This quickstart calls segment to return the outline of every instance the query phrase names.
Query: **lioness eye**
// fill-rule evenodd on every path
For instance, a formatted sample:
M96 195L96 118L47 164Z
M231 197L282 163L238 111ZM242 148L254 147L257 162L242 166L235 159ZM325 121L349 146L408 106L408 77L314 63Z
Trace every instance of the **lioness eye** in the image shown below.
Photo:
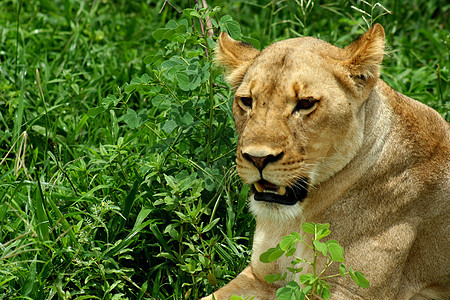
M296 112L302 110L307 110L312 108L318 101L318 100L311 97L307 98L305 98L299 99L293 112Z
M241 97L240 100L243 105L248 107L251 108L252 106L252 98L250 97Z

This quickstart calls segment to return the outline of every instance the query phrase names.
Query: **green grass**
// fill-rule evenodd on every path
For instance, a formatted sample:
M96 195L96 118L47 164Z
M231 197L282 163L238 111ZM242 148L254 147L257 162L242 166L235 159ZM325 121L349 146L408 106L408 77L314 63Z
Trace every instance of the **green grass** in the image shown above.
M344 0L300 7L295 1L209 1L210 7L221 6L214 16L215 36L207 43L195 10L186 10L181 15L161 1L33 1L3 0L0 4L0 299L194 299L223 285L244 268L249 258L254 221L246 209L247 187L243 186L234 172L234 149L236 141L230 109L231 91L227 88L220 71L213 67L211 52L220 26L261 48L279 39L311 34L343 47L363 32L373 19L383 24L386 31L388 50L384 63L382 78L394 88L435 108L445 117L449 118L448 88L449 32L445 22L449 6L445 1L412 1L407 6L395 1L381 3L393 13L384 15L380 7ZM188 1L171 1L179 11L189 8ZM353 9L352 5L370 14Z

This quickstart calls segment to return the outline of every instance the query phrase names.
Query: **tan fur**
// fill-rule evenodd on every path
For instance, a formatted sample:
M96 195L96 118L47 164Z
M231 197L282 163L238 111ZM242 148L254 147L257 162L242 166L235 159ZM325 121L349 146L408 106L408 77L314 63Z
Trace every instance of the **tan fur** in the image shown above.
M281 237L294 231L301 232L301 222L331 223L331 238L337 240L344 246L346 264L364 273L372 285L367 289L358 288L349 278L335 277L327 281L332 287L332 299L450 299L449 224L450 190L450 125L434 110L391 89L379 77L384 48L384 30L378 23L355 42L343 49L313 38L296 38L275 43L260 52L249 46L236 41L223 33L219 39L216 59L218 64L225 67L228 80L236 90L233 109L239 139L237 149L237 169L244 182L251 185L262 178L280 187L293 186L301 178L308 177L308 193L305 199L292 206L256 201L250 196L250 208L257 220L251 263L236 279L214 293L216 299L228 299L232 294L250 296L260 299L275 299L276 289L284 283L269 284L262 278L268 274L284 273L290 261L284 257L274 263L264 264L259 261L260 254L281 241ZM299 99L315 99L319 101L308 110L294 111ZM299 246L297 255L308 258L312 255L310 249ZM260 172L255 166L269 157L275 157ZM337 270L335 265L327 274L335 274Z

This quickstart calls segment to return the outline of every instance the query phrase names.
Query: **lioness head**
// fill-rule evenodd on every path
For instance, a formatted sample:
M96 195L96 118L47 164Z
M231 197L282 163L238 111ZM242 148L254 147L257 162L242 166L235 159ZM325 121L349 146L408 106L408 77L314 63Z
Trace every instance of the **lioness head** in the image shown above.
M378 79L384 51L384 31L382 25L376 24L357 40L346 47L342 49L320 40L308 37L289 39L275 43L260 51L245 43L233 40L225 32L220 35L216 52L216 63L225 68L227 80L235 90L233 109L236 127L239 137L237 148L237 169L244 182L253 186L254 194L250 197L252 209L259 215L276 210L290 211L294 215L301 210L291 208L298 206L307 195L309 191L328 179L343 168L352 160L362 143L365 116L363 107Z

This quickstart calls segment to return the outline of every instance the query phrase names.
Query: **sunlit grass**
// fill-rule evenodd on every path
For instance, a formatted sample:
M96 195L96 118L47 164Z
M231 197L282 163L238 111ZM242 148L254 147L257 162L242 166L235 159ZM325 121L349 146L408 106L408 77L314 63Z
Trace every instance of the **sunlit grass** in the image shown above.
M4 0L0 4L0 299L118 299L172 299L195 298L223 285L243 269L247 262L254 223L246 208L247 187L242 187L233 169L235 135L231 119L230 94L218 70L211 67L211 56L205 57L203 38L198 18L193 17L189 24L194 33L183 45L166 39L155 40L152 34L157 28L164 28L169 20L179 21L184 17L168 5L159 13L164 1L30 1ZM444 11L450 7L445 1L413 1L406 7L396 1L380 3L391 12L376 19L385 27L388 47L381 76L394 88L433 107L448 118L448 30L445 26ZM312 35L343 46L363 32L369 17L351 6L367 12L369 7L361 2L336 1L325 4L305 0L303 8L294 1L230 2L209 1L209 6L223 5L216 19L228 14L240 23L243 36L258 40L262 47L276 40L303 35ZM196 87L183 77L171 75L161 66L175 56L190 63L190 71L198 72L200 81ZM187 1L173 2L179 11L189 7ZM127 87L133 81L138 89Z

